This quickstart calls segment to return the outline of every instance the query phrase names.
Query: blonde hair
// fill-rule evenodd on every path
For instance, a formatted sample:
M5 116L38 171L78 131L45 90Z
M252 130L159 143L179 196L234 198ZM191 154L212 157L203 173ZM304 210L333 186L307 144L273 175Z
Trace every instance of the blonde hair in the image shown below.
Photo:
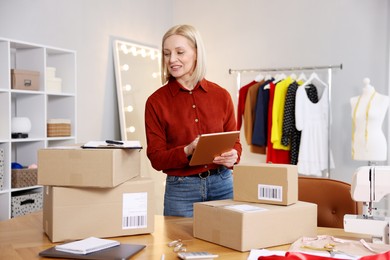
M205 51L204 47L203 42L199 33L193 26L189 25L178 25L171 28L167 31L163 37L162 42L162 52L164 48L164 43L167 38L173 35L179 35L184 37L188 39L192 43L196 50L197 58L195 68L193 73L191 77L195 81L193 82L198 82L204 78L206 73ZM163 57L161 60L161 80L164 85L172 76L169 72L167 67L164 61Z

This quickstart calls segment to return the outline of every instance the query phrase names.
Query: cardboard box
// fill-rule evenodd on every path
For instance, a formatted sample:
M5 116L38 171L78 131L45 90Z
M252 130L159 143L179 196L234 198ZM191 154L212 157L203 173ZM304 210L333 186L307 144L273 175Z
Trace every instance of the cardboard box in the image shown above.
M193 227L194 237L234 249L242 252L257 248L264 248L291 243L303 236L308 236L312 237L317 235L317 205L305 202L298 202L289 206L285 206L254 203L244 203L231 200L202 202L194 204L194 225Z
M296 165L278 164L274 164L260 163L262 164L250 165L235 165L233 171L233 178L234 200L279 205L290 205L298 201L298 173Z
M70 146L68 147L63 147L40 149L38 152L38 163L39 167L38 174L38 185L45 185L81 187L102 187L104 188L114 187L130 179L140 175L140 153L138 149L83 149L79 147Z
M39 76L40 78L40 74L38 71L34 71L22 70L11 69L11 85L12 89L27 90L39 90L40 83Z
M155 212L154 191L154 182L149 178L137 177L118 186L113 188L80 188L64 187L44 186L43 222L44 231L52 242L56 242L68 240L84 239L91 236L100 237L112 237L151 233L154 231L154 216Z

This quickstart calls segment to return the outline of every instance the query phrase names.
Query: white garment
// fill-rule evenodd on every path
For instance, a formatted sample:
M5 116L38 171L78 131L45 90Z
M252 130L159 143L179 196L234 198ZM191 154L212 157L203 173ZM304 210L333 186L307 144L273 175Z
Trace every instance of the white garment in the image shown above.
M296 109L295 113L296 121L296 128L301 131L301 138L298 159L298 173L305 175L309 175L322 176L322 171L328 168L329 147L328 142L328 124L329 104L327 99L328 95L328 87L324 85L324 89L322 95L319 94L319 101L316 103L312 103L307 96L305 87L298 87L296 98ZM334 168L333 158L330 153L330 167Z
M350 100L352 111L353 126L352 139L352 159L356 160L371 161L383 161L387 160L387 143L386 138L382 130L382 125L389 106L389 97L375 92L375 88L370 85L366 85L363 89L361 96L352 97ZM356 110L356 114L354 119L355 108ZM370 103L371 96L372 98Z

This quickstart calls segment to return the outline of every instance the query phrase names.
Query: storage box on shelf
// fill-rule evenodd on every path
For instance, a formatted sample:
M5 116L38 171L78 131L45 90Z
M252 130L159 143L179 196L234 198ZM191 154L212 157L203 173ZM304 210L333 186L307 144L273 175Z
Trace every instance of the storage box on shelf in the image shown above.
M37 185L37 173L38 169L36 168L30 168L24 167L26 168L18 169L12 169L11 174L12 172L11 181L12 179L11 186L13 188L19 188L33 186Z
M62 79L57 77L56 76L56 68L52 67L47 67L46 70L46 90L49 92L57 93L61 93L62 89Z
M42 210L43 206L43 196L42 189L38 188L39 189L28 190L13 192L13 193L11 197L11 217L15 217L20 216L37 211Z
M71 136L71 121L68 119L48 119L47 124L47 136L50 137L56 137L67 136Z
M76 143L76 135L77 130L76 123L76 55L75 51L4 38L0 38L0 121L2 126L0 130L0 147L3 151L3 155L0 160L0 214L0 221L8 219L15 215L11 211L13 198L16 193L23 190L30 191L37 187L31 181L18 179L22 175L11 170L11 162L17 162L23 165L29 165L37 163L37 150L51 146ZM65 118L71 120L71 130L53 137L47 137L47 121L53 118ZM16 117L27 117L31 122L31 130L25 138L12 138L11 127L11 119ZM50 83L46 81L47 78L52 79L61 78L61 89L54 91L50 87ZM22 173L32 174L34 170L23 170ZM55 67L55 71L49 69Z
M29 90L39 90L40 78L40 74L38 71L34 71L22 70L11 69L11 85L12 89Z

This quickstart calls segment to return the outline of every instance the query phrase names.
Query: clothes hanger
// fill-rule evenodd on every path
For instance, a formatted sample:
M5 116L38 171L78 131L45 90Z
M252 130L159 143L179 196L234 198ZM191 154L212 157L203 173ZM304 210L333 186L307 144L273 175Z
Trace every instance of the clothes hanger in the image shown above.
M263 80L264 79L264 75L260 74L258 74L255 79L256 82L259 82Z
M321 84L326 87L328 86L325 82L321 80L317 74L318 73L313 72L310 76L308 80L303 84L301 86L305 87L311 83L312 83L313 80L315 80L319 82Z
M297 79L297 81L302 81L306 82L307 80L307 79L306 75L302 72L301 72Z
M294 73L292 73L291 75L290 73L290 78L294 81L296 81L297 77L298 76Z

